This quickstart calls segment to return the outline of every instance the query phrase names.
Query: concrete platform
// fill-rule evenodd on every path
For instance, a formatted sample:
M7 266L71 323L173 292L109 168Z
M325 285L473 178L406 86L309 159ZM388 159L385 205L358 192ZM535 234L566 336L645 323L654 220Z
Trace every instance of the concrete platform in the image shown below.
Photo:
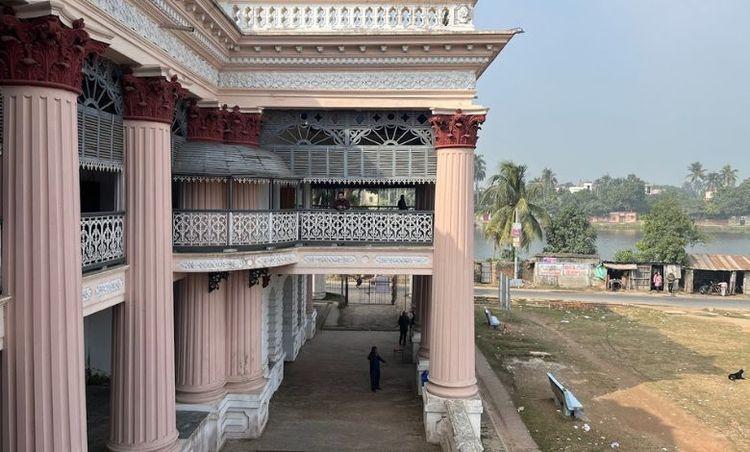
M416 395L413 364L401 362L401 357L394 357L392 351L398 340L398 333L384 332L322 330L303 348L295 362L285 364L285 377L279 390L272 399L267 427L260 439L228 441L222 450L228 452L262 450L288 451L377 450L437 451L440 447L425 443L421 401ZM377 345L388 364L382 368L381 390L374 394L369 387L369 369L366 357L372 345Z

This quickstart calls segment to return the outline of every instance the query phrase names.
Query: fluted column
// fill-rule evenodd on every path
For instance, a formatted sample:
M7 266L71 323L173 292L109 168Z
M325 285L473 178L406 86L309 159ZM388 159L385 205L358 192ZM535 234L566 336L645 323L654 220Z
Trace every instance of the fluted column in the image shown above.
M420 347L416 355L422 359L430 360L430 339L434 336L433 327L430 318L432 299L432 276L426 275L415 276L415 280L419 283L417 292L420 298L418 316L420 324L420 330L421 336Z
M113 374L112 378L110 434L109 449L119 451L151 451L174 450L177 446L175 402L173 288L171 234L171 134L170 125L179 84L160 77L140 78L126 75L123 83L125 90L125 110L126 204L127 255L130 267L127 301L114 310Z
M191 404L213 402L225 395L226 372L225 351L226 320L225 305L227 290L227 282L219 282L219 288L209 292L209 276L204 273L193 273L185 277L178 288L178 299L175 306L176 376L177 402Z
M4 104L2 190L2 278L4 293L13 297L6 307L5 343L0 366L0 449L6 452L25 451L83 451L87 450L81 288L79 164L77 150L77 96L80 91L82 62L89 54L102 52L106 46L90 40L83 28L83 21L74 21L71 28L61 24L58 18L50 16L19 21L8 9L0 13L0 82Z
M432 299L429 322L433 333L430 338L430 371L427 391L433 395L446 398L469 398L477 393L474 364L473 247L473 151L476 144L477 131L485 116L465 115L459 111L454 114L436 115L431 119L436 136L437 158L437 171L435 221L434 262L432 285Z
M262 350L262 331L263 327L262 308L262 293L260 285L249 286L248 282L249 278L248 271L232 272L229 276L226 309L226 388L228 392L242 392L249 391L262 387L265 382L263 375Z

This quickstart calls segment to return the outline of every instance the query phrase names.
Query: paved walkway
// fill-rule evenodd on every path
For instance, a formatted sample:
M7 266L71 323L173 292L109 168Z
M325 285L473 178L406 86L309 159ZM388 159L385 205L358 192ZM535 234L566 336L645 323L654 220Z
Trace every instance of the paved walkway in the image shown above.
M410 363L402 363L391 352L398 339L397 333L387 332L321 330L315 338L304 346L296 361L285 365L285 376L280 388L271 401L268 425L262 437L256 440L228 442L222 450L227 452L242 451L342 451L349 450L368 451L436 451L440 448L424 442L421 402L416 396L414 366ZM388 365L382 368L382 391L370 392L367 355L372 345L377 345Z
M512 289L511 294L512 298L553 300L611 304L625 304L659 306L667 306L681 308L697 308L701 309L710 308L721 309L750 310L750 298L736 296L728 297L692 295L678 295L673 297L661 294L644 294L601 292L530 289ZM475 287L475 296L497 297L497 288L485 287Z

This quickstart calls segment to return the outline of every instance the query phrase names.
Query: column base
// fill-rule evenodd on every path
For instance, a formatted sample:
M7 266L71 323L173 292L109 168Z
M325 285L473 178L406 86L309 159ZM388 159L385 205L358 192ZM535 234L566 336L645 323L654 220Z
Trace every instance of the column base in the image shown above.
M425 387L422 383L422 375L424 371L429 371L429 359L418 358L416 362L417 363L416 368L416 379L417 395L422 396Z
M283 362L276 362L268 372L269 378L265 380L262 386L252 391L241 393L228 392L221 400L214 403L206 404L177 404L177 411L199 411L209 413L206 418L190 437L180 441L181 452L218 452L227 440L234 439L247 439L258 438L263 432L268 420L269 403L273 395L279 387L283 378Z
M106 447L108 451L115 452L176 452L181 450L181 443L178 439L176 431L174 436L157 443L127 445L108 443Z
M222 398L226 395L225 382L215 384L218 386L206 388L197 388L195 389L188 387L177 388L176 393L176 399L177 403L186 404L201 404L206 405L214 403Z
M315 336L316 332L317 309L315 309L309 314L308 314L306 322L307 322L305 327L306 335L307 340L311 340Z
M429 393L429 388L422 393L423 403L423 415L425 430L425 434L427 442L435 444L441 444L451 440L445 437L447 433L455 430L447 427L445 423L450 423L446 406L446 401L452 400L433 395ZM460 399L464 405L475 439L480 440L481 424L481 415L483 411L482 401L479 395L466 399Z

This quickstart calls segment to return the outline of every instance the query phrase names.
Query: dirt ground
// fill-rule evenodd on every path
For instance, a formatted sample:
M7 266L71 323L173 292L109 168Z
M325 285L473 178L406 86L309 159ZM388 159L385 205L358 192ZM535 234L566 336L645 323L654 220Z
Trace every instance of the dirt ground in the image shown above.
M726 376L742 367L750 368L750 315L729 311L669 310L635 307L580 305L568 303L516 303L511 314L501 313L496 305L487 305L504 323L500 330L488 329L483 312L484 302L477 303L476 327L477 343L500 377L512 391L514 400L533 437L543 450L598 451L602 450L697 451L750 451L750 381L730 382ZM576 421L561 417L554 404L546 373L551 372L570 388L585 407L586 420Z

